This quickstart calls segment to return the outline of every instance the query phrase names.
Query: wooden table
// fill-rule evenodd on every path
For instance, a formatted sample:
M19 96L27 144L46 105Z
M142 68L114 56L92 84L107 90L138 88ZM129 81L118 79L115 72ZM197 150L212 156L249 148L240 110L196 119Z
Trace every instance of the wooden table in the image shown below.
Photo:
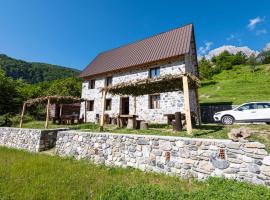
M168 125L172 125L172 120L176 119L175 118L175 114L164 114L165 117L167 117L167 123Z
M136 128L136 118L139 116L135 115L119 115L118 117L119 121L118 126L120 127L124 127L122 126L127 125L127 128L134 129Z
M60 124L74 124L75 119L76 120L78 124L79 120L79 115L62 115L60 118Z

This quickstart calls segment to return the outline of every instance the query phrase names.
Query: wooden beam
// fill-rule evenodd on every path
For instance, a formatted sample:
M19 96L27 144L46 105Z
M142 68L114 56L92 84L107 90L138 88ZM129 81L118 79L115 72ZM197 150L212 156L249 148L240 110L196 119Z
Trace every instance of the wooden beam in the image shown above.
M184 106L186 121L187 130L188 134L191 134L192 132L192 126L191 117L190 104L189 87L188 82L188 78L187 76L183 76L183 84L184 100Z
M20 120L20 128L22 128L23 120L24 115L26 106L26 103L24 103L23 106Z
M50 98L48 98L47 107L46 111L46 115L45 128L46 130L48 127L49 118L50 108Z
M102 94L102 103L101 101L102 110L100 122L100 131L103 131L104 129L104 119L105 111L106 97L107 92L105 91L103 91Z

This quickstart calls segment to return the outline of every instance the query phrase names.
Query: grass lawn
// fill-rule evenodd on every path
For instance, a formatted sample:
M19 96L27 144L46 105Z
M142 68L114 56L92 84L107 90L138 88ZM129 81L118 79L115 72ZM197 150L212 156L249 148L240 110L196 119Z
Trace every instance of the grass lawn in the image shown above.
M86 161L77 161L70 158L64 158L56 157L40 154L35 154L17 150L0 147L0 200L10 200L14 199L19 200L46 200L53 199L57 200L74 199L101 199L105 200L114 199L120 199L125 200L132 199L195 199L253 199L270 199L270 189L263 186L257 186L232 180L225 180L216 178L212 178L204 182L200 182L193 180L183 180L179 178L166 176L161 174L145 173L138 170L132 169L111 168L103 166L98 166Z
M242 126L249 128L253 133L250 140L254 141L258 141L265 144L269 153L270 151L270 125L261 124L247 125L242 124L229 126L225 126L220 124L204 124L199 127L195 128L192 135L188 135L186 131L178 132L172 131L172 127L167 125L151 124L149 126L149 130L138 130L122 128L117 128L112 125L105 125L105 131L114 133L133 134L156 135L177 136L186 137L205 138L228 139L227 133L233 128L238 128ZM49 128L69 127L70 129L74 129L82 131L95 131L99 132L99 126L93 123L89 123L76 125L58 125L49 123ZM28 122L23 125L24 128L39 128L44 129L44 121L31 121L33 122Z
M232 70L223 71L219 74L215 75L212 80L208 81L203 81L202 86L199 90L200 97L200 103L211 103L226 102L230 102L235 105L241 104L246 102L255 101L270 101L270 65L263 65L257 67L254 74L248 66L234 66Z

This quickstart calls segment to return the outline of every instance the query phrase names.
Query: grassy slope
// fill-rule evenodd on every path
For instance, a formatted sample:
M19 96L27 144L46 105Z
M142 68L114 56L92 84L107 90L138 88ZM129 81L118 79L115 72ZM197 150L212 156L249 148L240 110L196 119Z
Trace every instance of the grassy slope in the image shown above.
M23 199L58 199L125 199L253 199L270 199L270 190L262 186L256 186L231 180L215 179L211 179L204 183L191 180L182 180L176 177L171 177L160 174L149 173L145 173L138 170L130 169L110 168L103 166L97 166L85 161L76 161L72 159L67 159L38 154L33 154L21 151L4 148L0 148L0 199L14 199L18 200Z
M234 66L233 70L224 71L219 74L214 76L212 81L206 81L202 82L202 86L199 91L200 93L200 102L203 103L231 102L235 105L251 101L270 101L270 65L263 65L257 67L254 74L248 66Z

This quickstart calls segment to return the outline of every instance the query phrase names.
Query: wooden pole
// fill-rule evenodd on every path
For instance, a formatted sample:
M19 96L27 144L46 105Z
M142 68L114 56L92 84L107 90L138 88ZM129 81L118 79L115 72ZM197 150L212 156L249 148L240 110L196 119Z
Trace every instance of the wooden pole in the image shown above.
M102 108L102 112L100 122L100 131L103 131L104 129L104 119L105 111L106 97L107 91L103 91L102 96L102 100L101 104Z
M87 113L86 110L87 112L87 101L85 101L84 104L85 104L84 107L84 121L86 124L87 120L87 115L86 117Z
M24 103L23 106L20 120L20 128L22 128L23 120L24 115L26 106L26 103Z
M60 104L60 110L59 117L61 118L62 117L63 105L64 104Z
M187 130L188 134L191 134L192 132L192 124L191 119L190 104L189 87L188 82L188 78L187 76L183 76L183 84L184 100L184 106L186 121Z
M49 118L50 108L50 98L48 98L47 107L46 111L46 115L45 128L46 130L48 127Z

